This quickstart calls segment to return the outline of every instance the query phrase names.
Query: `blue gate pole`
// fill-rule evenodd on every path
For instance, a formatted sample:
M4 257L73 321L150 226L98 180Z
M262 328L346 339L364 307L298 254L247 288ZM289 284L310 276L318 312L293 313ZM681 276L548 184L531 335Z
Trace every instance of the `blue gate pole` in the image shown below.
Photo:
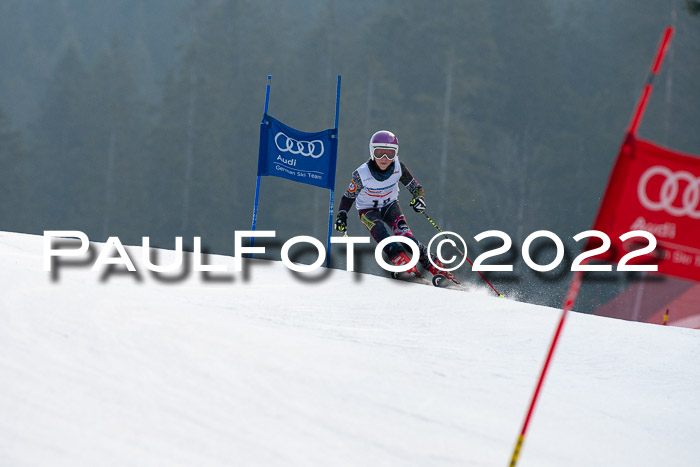
M341 88L341 76L339 75L338 74L337 85L336 105L335 112L335 127L336 131L338 129L339 115L340 90Z
M331 245L331 240L333 220L334 191L334 189L331 189L330 197L329 218L328 234L327 245L327 258L326 265L327 269L330 265ZM341 79L341 75L338 75L337 84L336 100L335 115L335 128L336 132L335 137L338 138L339 107L340 97ZM337 153L336 155L336 168L337 166Z
M256 230L256 226L258 209L260 186L261 181L261 177L259 174L257 177L254 205L254 209L252 222L252 226L251 230L254 231ZM266 93L264 110L264 114L267 115L268 111L269 99L270 91L271 75L268 75L267 80ZM251 237L250 247L253 247L255 238ZM249 258L253 258L253 253L249 253Z

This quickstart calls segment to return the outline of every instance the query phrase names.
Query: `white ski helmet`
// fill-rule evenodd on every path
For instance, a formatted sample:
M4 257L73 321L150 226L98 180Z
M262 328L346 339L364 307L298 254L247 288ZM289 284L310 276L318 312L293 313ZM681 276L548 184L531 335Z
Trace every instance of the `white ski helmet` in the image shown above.
M394 157L398 156L399 146L398 139L392 132L385 130L381 130L373 134L370 140L369 145L369 150L371 158L374 159L375 157L374 153L375 149L391 149L395 151Z

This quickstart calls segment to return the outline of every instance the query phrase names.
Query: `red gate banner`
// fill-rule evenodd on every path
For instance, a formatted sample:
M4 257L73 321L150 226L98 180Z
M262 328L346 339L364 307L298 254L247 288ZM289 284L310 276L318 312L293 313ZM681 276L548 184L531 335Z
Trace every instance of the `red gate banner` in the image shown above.
M618 156L593 228L607 234L613 242L609 254L595 257L616 263L627 253L635 248L635 242L629 240L623 243L619 238L622 234L636 230L648 231L657 238L657 249L650 255L641 256L628 264L658 264L658 273L692 280L700 282L700 157L681 153L660 146L628 134ZM638 246L646 246L646 240L637 237Z

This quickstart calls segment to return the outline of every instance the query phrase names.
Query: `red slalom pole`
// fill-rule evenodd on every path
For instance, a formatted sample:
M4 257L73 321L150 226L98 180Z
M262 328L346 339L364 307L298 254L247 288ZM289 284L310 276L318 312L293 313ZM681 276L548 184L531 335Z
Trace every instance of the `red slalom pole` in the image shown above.
M644 113L653 88L653 79L658 73L660 69L675 29L671 26L667 26L659 44L654 61L651 66L647 80L635 110L628 129L628 134L635 135Z
M511 459L510 467L515 467L523 444L528 427L548 369L567 316L574 304L581 286L584 273L580 270L575 272L562 308L562 313L540 375L528 410ZM660 43L645 86L634 113L628 130L628 134L634 135L639 125L652 90L652 82L654 77L660 69L674 30L672 26L668 26L665 30ZM586 261L582 261L582 266Z
M509 467L515 467L523 444L528 427L548 369L558 341L562 331L568 312L572 309L581 286L583 275L583 271L576 271L564 302L562 313L542 369L528 410L515 446ZM585 260L580 263L585 264Z

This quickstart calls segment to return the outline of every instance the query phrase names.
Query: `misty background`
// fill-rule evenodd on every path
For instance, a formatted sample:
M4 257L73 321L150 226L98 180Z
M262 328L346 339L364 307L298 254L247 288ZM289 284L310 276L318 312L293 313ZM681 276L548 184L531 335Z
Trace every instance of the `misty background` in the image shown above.
M519 1L320 0L286 1L259 0L0 0L0 230L42 234L44 230L82 230L95 242L117 235L124 244L139 244L146 235L154 246L173 249L178 235L189 245L199 235L208 252L233 255L233 231L250 230L256 179L259 127L264 107L266 77L272 75L269 114L305 132L333 127L337 75L342 75L335 210L354 169L368 158L368 139L375 130L391 129L401 141L400 157L425 188L429 214L445 230L455 230L468 240L470 258L501 243L475 242L473 236L491 229L506 231L515 242L510 254L499 259L515 265L515 272L486 275L502 293L543 305L559 306L570 279L570 262L581 250L571 238L592 225L616 155L665 25L677 28L638 135L683 152L700 154L699 122L700 30L697 2L682 0L609 1L533 0ZM329 191L268 176L262 182L257 229L277 231L277 240L309 234L326 242ZM519 247L527 235L542 228L556 233L568 245L565 263L550 273L534 273L523 262ZM576 309L590 311L640 277L618 273L588 275ZM437 231L421 216L411 212L406 191L400 199L412 231L426 243ZM544 242L532 252L539 264L551 262L555 252ZM349 235L368 235L355 215L350 215ZM383 274L372 259L360 263L368 273ZM343 267L344 250L335 247L334 267ZM465 268L457 277L478 283L479 277Z

